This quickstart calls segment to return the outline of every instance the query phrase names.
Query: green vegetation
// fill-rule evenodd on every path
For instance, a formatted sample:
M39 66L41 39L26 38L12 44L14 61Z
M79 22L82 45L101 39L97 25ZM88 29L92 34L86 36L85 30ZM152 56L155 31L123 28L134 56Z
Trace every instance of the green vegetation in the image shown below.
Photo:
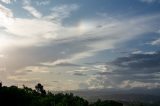
M9 86L11 87L2 86L2 83L0 83L0 106L123 106L123 104L113 101L104 101L98 100L98 101L94 103L90 103L86 100L78 96L74 96L72 93L68 94L67 93L65 94L62 93L54 94L50 92L46 92L43 88L43 86L39 83L35 86L35 90L32 89L25 86L22 87L24 88L19 88L16 86Z

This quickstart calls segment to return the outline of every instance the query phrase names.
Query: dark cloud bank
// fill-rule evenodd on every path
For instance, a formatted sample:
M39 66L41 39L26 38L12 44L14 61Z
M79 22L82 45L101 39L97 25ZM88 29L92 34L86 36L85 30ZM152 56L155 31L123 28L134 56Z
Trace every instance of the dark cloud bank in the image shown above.
M154 53L150 53L132 54L128 55L130 56L122 57L118 58L111 62L106 63L107 70L104 72L98 72L96 73L94 78L92 78L89 82L89 86L95 87L97 90L99 85L100 87L106 89L106 88L121 89L151 89L149 90L159 89L160 87L160 52L158 51ZM83 87L88 87L88 85L83 84L82 83Z

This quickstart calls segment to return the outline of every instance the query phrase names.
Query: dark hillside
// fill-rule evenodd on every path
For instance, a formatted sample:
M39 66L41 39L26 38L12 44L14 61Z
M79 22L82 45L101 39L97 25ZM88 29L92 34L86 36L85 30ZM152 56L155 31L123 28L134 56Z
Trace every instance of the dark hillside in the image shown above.
M90 103L86 100L78 96L75 96L71 93L60 93L54 94L50 92L46 92L43 88L43 87L40 83L35 86L35 90L32 89L25 86L22 87L24 88L19 88L16 86L9 86L11 87L2 86L2 84L0 84L0 106L124 106L122 105L124 104L113 101L106 100L104 101L99 100L93 103Z

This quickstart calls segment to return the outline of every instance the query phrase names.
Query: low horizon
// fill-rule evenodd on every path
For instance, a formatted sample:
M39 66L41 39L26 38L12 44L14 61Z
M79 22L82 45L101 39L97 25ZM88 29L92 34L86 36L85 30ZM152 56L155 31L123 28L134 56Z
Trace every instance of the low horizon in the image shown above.
M0 0L0 81L7 86L15 85L21 87L23 85L34 88L37 83L41 83L46 90L55 91L93 91L91 90L109 91L116 90L128 92L129 90L133 92L148 91L153 91L149 94L156 94L160 95L160 69L160 0L79 0L4 0Z

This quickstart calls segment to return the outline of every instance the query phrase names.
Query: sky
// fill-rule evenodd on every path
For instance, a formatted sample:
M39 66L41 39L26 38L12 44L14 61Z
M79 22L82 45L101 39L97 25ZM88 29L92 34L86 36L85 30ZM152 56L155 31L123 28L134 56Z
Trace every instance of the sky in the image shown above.
M45 89L58 91L67 90L81 90L104 89L132 89L136 88L145 89L160 89L160 0L0 0L0 79L6 86L15 85L20 86L25 85L33 88L39 82L44 85Z

